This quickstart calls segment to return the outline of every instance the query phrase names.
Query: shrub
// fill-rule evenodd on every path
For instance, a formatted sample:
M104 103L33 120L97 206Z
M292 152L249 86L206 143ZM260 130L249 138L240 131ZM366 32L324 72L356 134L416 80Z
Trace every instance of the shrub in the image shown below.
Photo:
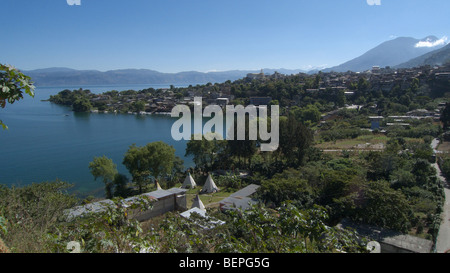
M45 252L50 250L47 248L48 240L47 234L63 215L65 209L73 207L79 201L74 197L70 195L65 191L72 185L59 181L55 181L29 185L21 188L14 187L10 188L4 187L0 188L0 212L6 221L6 225L4 225L8 232L3 238L5 244L7 244L12 252L26 253Z

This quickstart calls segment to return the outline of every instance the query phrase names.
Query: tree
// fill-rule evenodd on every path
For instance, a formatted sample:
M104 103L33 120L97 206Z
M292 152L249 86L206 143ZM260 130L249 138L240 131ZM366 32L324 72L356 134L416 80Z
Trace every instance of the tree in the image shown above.
M132 104L132 106L135 112L140 112L145 110L145 102L143 101L137 101Z
M1 64L0 65L0 107L5 108L7 103L13 104L16 101L23 99L23 94L24 92L34 98L34 86L31 80L31 78L23 74L13 67ZM7 130L7 126L0 119L0 126Z
M239 159L239 164L241 168L241 159L244 158L250 159L252 155L256 153L257 149L257 140L250 140L250 122L255 122L254 120L250 121L249 117L250 116L246 115L245 120L245 140L238 140L238 130L237 119L235 119L234 128L229 128L230 131L233 130L232 132L228 132L229 135L234 134L234 140L227 140L227 146L229 154L233 156L237 156Z
M207 171L211 169L221 153L225 151L227 144L225 140L218 140L215 138L210 141L206 139L203 135L201 140L195 140L193 135L190 140L187 144L186 149L186 156L193 156L193 160L196 165L196 167L205 169ZM212 132L207 134L213 134Z
M440 120L443 124L444 130L448 129L450 122L450 103L446 103L446 105L442 113Z
M381 180L379 181L370 181L359 194L358 198L354 199L352 206L356 207L354 210L353 219L362 219L365 223L399 231L405 232L411 227L410 219L412 219L412 209L403 193L390 188L389 182Z
M87 112L91 110L92 106L90 102L87 98L83 97L78 97L74 102L72 106L74 112Z
M93 161L89 163L89 168L95 180L100 177L103 178L103 182L105 185L105 190L106 198L111 199L113 196L113 182L115 178L118 173L116 164L113 163L112 159L110 159L105 156L101 157L95 157Z
M362 78L359 78L357 86L358 91L362 92L366 92L369 89L370 85L370 84L365 78L361 77Z
M440 166L442 171L442 172L447 179L450 179L450 160L449 158L445 158L441 164Z
M130 195L130 191L128 187L127 188L128 180L127 176L123 174L117 173L114 177L113 183L114 187L113 197L120 197L125 198L129 196Z
M287 119L280 119L280 151L290 163L290 165L294 166L298 166L302 164L307 151L311 144L313 140L312 131L300 122L291 114L289 114Z
M133 177L133 181L138 185L139 193L143 192L144 188L150 181L152 176L155 179L161 178L164 175L168 175L171 173L176 158L175 153L175 149L171 146L161 141L147 144L147 146L139 147L134 144L129 148L124 157L123 163L129 171Z
M304 108L301 112L301 121L305 123L308 122L315 123L319 122L321 117L321 113L317 107L314 105L310 104Z
M175 186L175 184L179 182L183 175L185 170L184 163L183 159L177 156L175 156L175 157L172 170L169 174L168 172L165 186L168 188ZM165 181L160 181L163 182Z
M436 172L435 168L433 168L427 160L418 158L414 163L413 166L412 174L414 174L416 178L416 185L421 186L426 186L431 182L435 182Z
M269 204L273 204L276 206L280 206L287 201L291 201L296 204L306 206L310 205L314 200L313 190L309 186L307 180L291 177L283 177L280 175L275 175L273 179L267 180L262 181L261 186L258 190L258 196L265 202Z

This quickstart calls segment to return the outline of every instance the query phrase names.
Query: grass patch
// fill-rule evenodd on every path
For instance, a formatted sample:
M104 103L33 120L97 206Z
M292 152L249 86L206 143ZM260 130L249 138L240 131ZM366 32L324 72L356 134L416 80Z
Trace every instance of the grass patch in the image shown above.
M439 144L437 148L437 151L439 151L443 153L450 153L450 142L443 142Z
M385 135L381 134L375 135L363 135L353 139L344 139L333 141L319 143L314 147L324 150L351 150L349 149L358 150L382 150L386 147L387 143L391 138ZM404 138L405 141L411 143L415 142L418 143L423 143L423 138ZM450 152L450 142L448 147Z
M201 189L202 188L195 188L197 189L192 189L187 192L186 195L187 208L190 209L192 205L193 201L193 200L198 193L200 198L200 199L205 206L206 207L215 207L215 205L225 198L229 197L235 191L222 190L216 193L210 194L199 194L199 193Z
M343 139L334 141L324 142L316 145L317 148L327 150L335 150L333 149L340 150L350 149L373 150L378 150L386 145L389 138L384 135L363 135L353 139Z

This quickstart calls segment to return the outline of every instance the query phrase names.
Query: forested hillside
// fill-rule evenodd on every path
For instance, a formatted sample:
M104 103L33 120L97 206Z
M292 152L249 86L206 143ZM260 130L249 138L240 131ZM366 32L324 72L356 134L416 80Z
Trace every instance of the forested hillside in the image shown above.
M92 200L79 200L68 193L66 182L46 183L19 188L0 188L2 238L12 251L64 252L67 241L84 241L83 249L87 252L146 251L161 252L365 252L365 239L352 232L335 228L344 218L363 224L368 224L432 240L436 238L444 199L443 186L431 164L437 160L430 146L432 139L441 137L449 120L448 116L449 80L449 66L437 68L425 67L408 70L383 69L366 73L321 73L313 75L301 74L287 76L279 74L265 75L257 79L245 78L235 81L160 90L151 89L108 92L100 95L91 94L88 90L66 90L51 98L52 102L74 107L76 101L84 101L88 106L85 111L100 107L112 111L117 103L126 97L134 107L142 100L141 110L146 111L150 100L169 96L175 104L198 95L213 104L215 98L229 98L231 104L250 104L254 97L270 98L269 103L280 105L282 114L280 121L280 147L274 152L260 152L260 141L205 141L188 141L186 154L193 156L196 167L190 170L195 180L204 182L208 173L213 174L221 193L216 195L224 197L249 184L260 185L255 197L259 203L245 211L222 212L213 207L208 207L208 213L226 224L204 232L201 226L172 213L145 223L140 223L126 218L127 209L118 203L107 213L72 222L64 221L63 211L76 204L83 204ZM109 198L124 198L155 189L155 181L164 188L179 187L185 176L185 170L180 168L180 159L174 156L173 148L160 142L142 147L131 146L124 156L124 163L133 175L130 179L116 172L115 163L105 158L96 158L90 165L92 174L105 182L105 196ZM42 242L38 245L25 243L20 238L26 234L30 239L26 242ZM95 99L99 96L109 96L108 101L101 104ZM373 117L380 120L373 123Z

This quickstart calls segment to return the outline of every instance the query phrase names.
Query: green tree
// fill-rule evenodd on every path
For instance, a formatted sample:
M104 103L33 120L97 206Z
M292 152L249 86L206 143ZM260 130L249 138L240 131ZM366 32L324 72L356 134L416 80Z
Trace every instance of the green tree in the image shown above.
M440 166L442 170L442 172L447 179L450 179L450 160L449 158L445 158L441 164Z
M116 164L114 164L112 159L110 159L105 156L101 157L95 157L93 161L89 163L89 168L92 175L93 175L95 180L100 177L103 178L103 182L105 185L105 194L108 199L113 198L113 182L115 177L118 173Z
M34 90L35 88L32 82L30 77L25 75L13 67L1 64L0 65L0 107L5 108L7 103L13 104L16 101L23 99L23 94L24 92L34 98ZM8 129L1 119L0 124L4 129Z
M114 185L114 189L113 196L116 197L120 197L124 198L128 197L131 193L130 190L127 185L128 184L128 180L127 176L123 174L118 173L114 176L113 185Z
M306 206L310 205L314 200L314 196L313 191L306 180L292 177L283 177L280 175L276 175L271 179L262 181L261 186L258 190L258 195L261 200L269 204L273 204L276 206L281 206L281 204L285 202L290 201L296 204Z
M435 182L436 174L436 170L430 164L428 160L418 158L415 162L414 162L412 170L412 174L414 174L416 178L416 185L424 187L430 184L430 182Z
M383 181L370 181L359 194L359 197L353 200L354 202L352 206L355 206L353 217L355 219L361 219L366 223L389 229L405 232L411 227L410 219L412 219L412 209L403 193L399 191L392 189L389 182Z
M450 124L450 103L446 103L445 107L441 115L440 121L444 124L443 125L444 129L448 129L448 128Z
M88 112L91 110L92 106L90 102L87 98L83 97L77 97L73 103L72 108L74 112Z
M319 110L315 105L310 104L303 108L301 109L300 116L300 121L302 121L304 123L308 122L312 123L316 123L320 121L321 116L321 112Z
M132 106L135 112L140 112L145 110L145 102L143 101L137 101L133 103Z
M345 92L341 90L342 91L338 91L336 97L336 103L338 107L344 107L346 102L346 99Z
M311 144L313 140L313 136L311 130L302 123L297 120L292 114L289 114L287 119L280 119L280 144L279 151L283 154L285 158L289 163L290 166L298 166L302 164L305 157L307 151Z
M224 140L219 140L215 138L212 140L207 140L203 135L201 140L194 140L194 134L188 142L186 148L185 156L193 156L193 160L196 165L196 167L204 169L207 171L212 170L213 165L219 157L219 155L225 151L228 143ZM207 134L213 134L212 132Z
M368 88L369 90L370 84L366 79L367 78L360 77L362 78L359 78L357 86L358 91L362 92L364 92L362 93L367 92Z
M238 140L238 130L237 119L235 119L234 128L230 128L229 130L233 130L234 136L234 140L227 140L227 146L229 154L233 156L238 157L239 161L239 167L242 167L242 158L246 159L250 159L252 155L256 153L257 149L257 140L250 140L250 119L246 114L245 121L245 140ZM231 136L231 131L227 133ZM250 166L250 161L247 166ZM255 122L254 120L251 122Z
M172 171L176 157L175 154L175 149L171 146L161 141L147 144L147 146L139 147L134 144L129 148L124 157L123 163L133 177L133 181L138 185L139 193L142 193L146 185L151 181L151 177L158 179L165 175L169 175Z

